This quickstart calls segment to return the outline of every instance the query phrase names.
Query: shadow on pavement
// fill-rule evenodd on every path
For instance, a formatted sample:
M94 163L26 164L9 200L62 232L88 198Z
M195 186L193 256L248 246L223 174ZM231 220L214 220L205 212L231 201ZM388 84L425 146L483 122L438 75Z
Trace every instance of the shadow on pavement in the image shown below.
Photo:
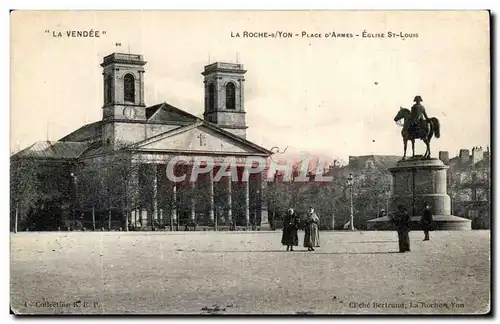
M278 250L232 250L234 251L222 250L219 251L215 250L197 250L193 251L184 251L186 252L209 253L274 253L278 252L289 253L299 253L322 254L334 254L332 255L341 254L347 254L345 255L354 254L385 254L400 253L397 251L384 251L362 252L322 252L318 251L296 250L292 251Z
M396 243L399 241L395 240L379 240L377 241L350 241L345 243Z
M348 255L355 254L387 254L400 253L397 251L383 251L365 252L320 252L314 251L311 253L316 254L335 254L333 255L340 254L344 254ZM308 251L303 251L306 252Z

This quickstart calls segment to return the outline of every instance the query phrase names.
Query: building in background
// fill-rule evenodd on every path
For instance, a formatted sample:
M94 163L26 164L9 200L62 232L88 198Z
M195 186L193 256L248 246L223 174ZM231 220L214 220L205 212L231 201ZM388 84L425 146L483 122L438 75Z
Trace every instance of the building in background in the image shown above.
M452 214L457 216L472 219L472 229L489 229L491 222L491 156L489 145L485 150L481 147L473 147L472 150L466 149L461 149L456 157L450 159L449 152L445 151L439 152L439 157L445 164L449 166L448 177L448 191L452 201Z
M367 155L363 156L349 156L349 161L347 165L340 167L331 166L329 174L336 178L338 183L344 186L345 197L338 206L335 220L336 228L341 229L349 222L350 216L349 192L350 188L346 185L349 174L353 177L352 191L353 201L354 227L358 229L365 229L368 220L378 217L382 211L388 210L388 199L390 195L391 185L391 177L388 169L396 164L397 161L401 160L401 156L389 155Z
M366 229L366 221L377 217L382 211L387 209L387 204L391 186L391 178L387 169L400 160L401 156L381 155L367 155L365 156L350 156L348 164L343 164L335 161L325 170L317 170L313 167L309 169L308 181L304 182L292 181L286 181L282 174L278 173L274 184L270 184L268 188L272 194L268 196L269 210L272 219L277 220L277 227L281 226L279 221L287 208L291 207L297 210L299 214L304 214L309 206L314 206L320 218L320 228L325 229L343 229L350 218L350 188L347 180L350 174L354 175L352 190L354 222L356 229ZM331 181L322 182L314 181L318 172L324 177L332 177Z
M23 220L28 213L41 215L37 219L52 220L33 226L39 230L71 227L75 219L84 218L88 221L97 211L100 219L103 212L107 215L104 222L100 221L98 227L112 228L110 219L114 218L115 228L129 226L148 228L167 225L173 221L182 226L243 226L267 224L267 216L262 208L262 188L265 172L251 176L250 182L224 178L222 182L214 183L213 177L221 166L222 160L232 156L236 161L240 178L248 156L258 156L268 158L272 152L246 139L246 122L244 104L244 76L246 72L241 64L218 62L205 66L202 73L205 92L203 119L164 102L150 106L145 103L145 61L142 55L118 53L112 53L104 58L102 63L103 93L102 119L84 126L59 140L38 142L11 156L11 162L35 161L33 165L10 176L19 185L14 191L17 197L12 209ZM166 177L166 165L169 160L180 155L191 157L207 156L213 158L215 164L213 172L201 174L195 183L173 183ZM36 198L28 197L22 178L36 164L39 171L31 180L40 180L38 188L31 188ZM110 162L123 164L121 168L100 163L113 156L117 157L117 152L126 153L123 159ZM114 179L100 179L102 168L113 168ZM190 175L193 166L187 165L175 170ZM134 167L126 162L127 153L138 167ZM53 206L48 210L39 209L43 205ZM117 183L127 177L125 182L115 186L113 180Z

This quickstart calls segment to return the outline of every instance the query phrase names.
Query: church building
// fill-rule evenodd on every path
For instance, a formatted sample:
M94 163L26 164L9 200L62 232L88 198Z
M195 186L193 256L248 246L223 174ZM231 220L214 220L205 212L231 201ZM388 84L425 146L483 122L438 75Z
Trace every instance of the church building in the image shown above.
M153 194L148 204L135 205L126 216L122 215L123 222L120 227L150 228L156 224L165 228L174 223L182 229L224 227L267 227L267 212L262 199L262 189L266 181L266 174L252 174L249 181L238 181L227 177L216 183L213 179L224 158L233 157L238 165L238 175L242 172L247 156L258 156L266 159L273 155L271 151L247 140L244 95L245 71L242 64L218 62L205 66L202 72L204 88L204 108L203 119L164 102L150 106L146 105L144 86L146 62L142 55L118 53L113 53L103 58L102 66L104 92L102 111L102 120L85 125L57 141L46 141L38 142L16 154L12 158L28 157L57 164L86 165L122 150L129 151L142 166L151 169L153 178L136 185L140 187L146 185L151 186ZM192 157L201 156L213 158L213 171L199 176L195 182L181 184L170 181L167 177L166 169L168 161L179 155ZM205 188L206 202L195 195L187 196L182 193L195 187ZM87 205L80 208L87 218L91 207ZM183 170L190 175L190 168L188 164Z

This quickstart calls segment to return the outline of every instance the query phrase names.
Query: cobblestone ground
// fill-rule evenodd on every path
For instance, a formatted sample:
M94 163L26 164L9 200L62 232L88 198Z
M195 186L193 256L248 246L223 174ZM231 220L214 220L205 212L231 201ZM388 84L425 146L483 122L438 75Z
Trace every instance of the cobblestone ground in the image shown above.
M431 232L431 242L422 242L422 232L411 232L412 253L397 253L396 232L321 232L321 247L314 252L307 252L302 246L293 252L285 252L280 244L281 232L243 233L177 233L153 232L149 233L99 232L20 233L11 235L11 307L16 313L57 314L69 313L204 314L279 314L311 313L316 314L365 313L484 313L489 311L490 281L490 231L470 231L466 232Z

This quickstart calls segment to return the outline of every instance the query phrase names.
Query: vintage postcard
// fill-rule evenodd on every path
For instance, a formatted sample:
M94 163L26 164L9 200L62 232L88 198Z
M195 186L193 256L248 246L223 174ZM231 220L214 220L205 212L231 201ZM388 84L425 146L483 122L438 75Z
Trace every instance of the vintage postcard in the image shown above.
M242 314L327 315L360 314L489 314L491 307L491 253L490 12L480 11L29 11L11 11L10 206L10 305L12 314L166 314L231 315Z

